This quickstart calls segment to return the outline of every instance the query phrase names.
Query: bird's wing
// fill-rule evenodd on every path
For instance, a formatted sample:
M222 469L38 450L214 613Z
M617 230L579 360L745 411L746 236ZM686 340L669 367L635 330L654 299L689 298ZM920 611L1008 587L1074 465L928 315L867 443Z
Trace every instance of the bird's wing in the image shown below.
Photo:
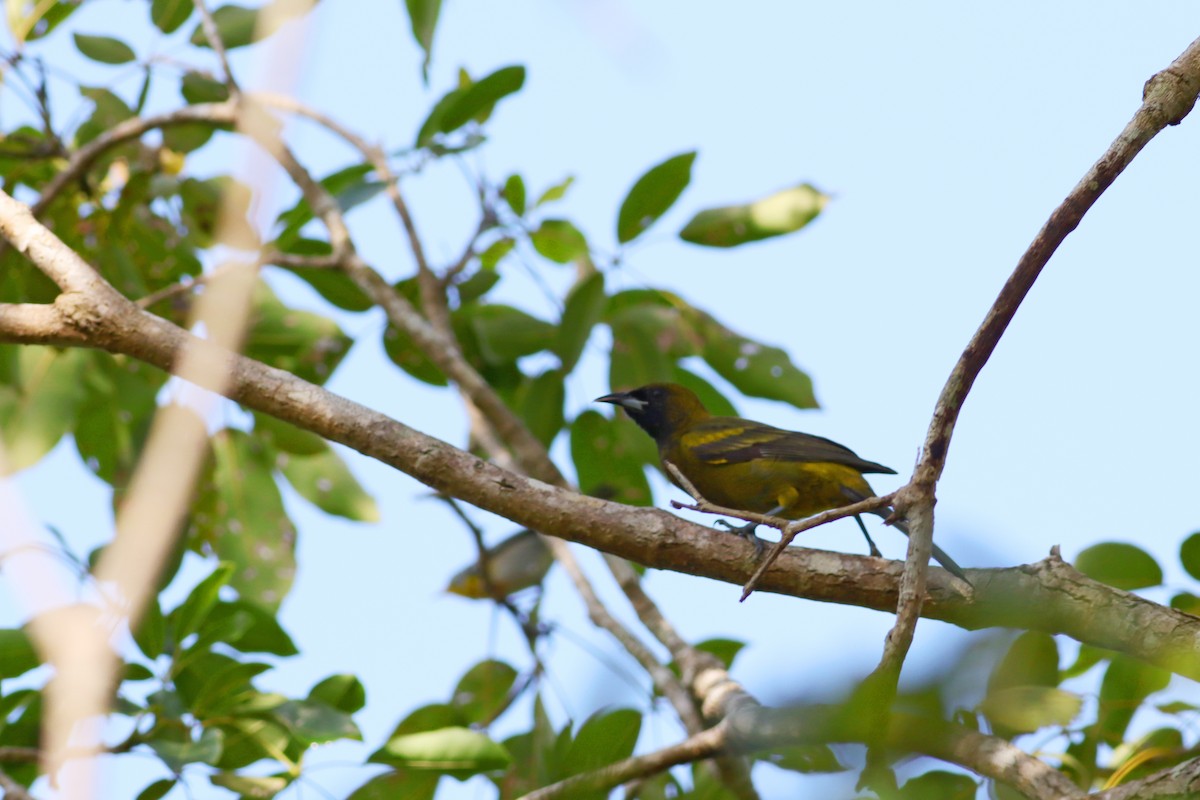
M788 462L811 463L834 463L849 466L861 472L894 474L894 470L880 464L863 459L847 448L828 439L803 433L785 430L744 419L728 417L711 417L690 426L682 438L682 443L696 459L713 465L742 463L757 459L770 459Z

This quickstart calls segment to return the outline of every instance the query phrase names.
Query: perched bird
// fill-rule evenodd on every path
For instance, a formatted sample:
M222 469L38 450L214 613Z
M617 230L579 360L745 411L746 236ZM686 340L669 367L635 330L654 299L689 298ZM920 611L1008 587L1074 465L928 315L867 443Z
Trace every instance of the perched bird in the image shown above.
M548 547L537 534L529 530L522 530L485 551L484 557L459 571L451 580L445 591L472 599L494 599L499 600L527 588L540 584L553 563L553 557ZM484 579L483 564L486 564L487 580Z
M619 406L656 441L661 461L672 463L708 502L728 508L794 519L799 519L875 496L863 473L896 474L891 468L861 458L847 448L828 439L781 429L742 418L712 416L691 389L665 382L607 395L596 400ZM961 568L943 551L934 544L933 557L949 571L965 581ZM874 555L880 555L860 518L856 517ZM883 508L872 513L885 518L890 514ZM908 535L902 522L895 526Z

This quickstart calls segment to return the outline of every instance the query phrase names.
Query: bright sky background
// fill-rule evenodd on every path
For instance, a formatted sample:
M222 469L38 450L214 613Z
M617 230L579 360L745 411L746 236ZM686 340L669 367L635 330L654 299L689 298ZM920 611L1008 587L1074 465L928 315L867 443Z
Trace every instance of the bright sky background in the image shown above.
M577 179L562 208L604 253L614 250L616 208L638 174L672 154L699 149L690 190L610 275L610 286L668 287L746 335L783 347L814 377L822 411L802 412L768 401L738 401L742 414L833 438L903 474L873 480L879 492L898 486L916 458L934 402L953 363L1038 227L1137 110L1143 82L1200 34L1200 11L1192 2L928 3L638 3L621 0L447 2L436 38L430 93L419 83L419 58L399 0L325 1L296 40L307 48L297 96L393 150L410 144L432 101L450 86L460 64L476 76L513 62L529 67L525 90L498 107L480 163L494 180L520 170L533 194L571 173ZM1197 527L1196 319L1200 282L1196 253L1200 118L1163 132L1108 192L1048 266L967 401L938 494L936 540L964 566L1008 566L1040 559L1057 543L1069 559L1097 540L1135 541L1160 558L1170 588L1146 593L1157 600L1194 585L1178 565L1177 545ZM266 688L299 693L332 672L354 671L367 684L368 708L358 716L367 745L331 747L313 760L338 765L311 772L312 780L339 798L364 779L342 765L377 748L396 721L421 704L446 700L461 673L485 653L529 664L510 623L482 605L439 594L451 574L474 557L469 534L413 480L349 453L355 472L380 502L384 521L374 526L341 524L288 495L300 528L298 580L281 616L302 652L258 682ZM759 594L738 605L738 587L657 571L646 586L689 640L729 636L749 642L733 672L760 700L826 699L874 666L891 619L887 614ZM552 572L544 608L548 617L589 642L588 651L560 636L551 645L552 712L581 720L601 705L645 703L608 665L635 672L587 622L567 581ZM381 365L381 314L339 317L347 332L364 335L329 388L459 445L465 425L458 403ZM799 234L727 252L679 244L673 234L699 208L749 200L804 179L835 195L822 218ZM58 528L84 551L112 535L107 492L82 472L70 442L16 481L35 518ZM407 193L434 259L449 262L476 221L461 175L447 164L415 181ZM412 258L383 199L349 218L365 256L393 280L412 274ZM95 0L72 18L67 30L124 36L144 55L165 50L145 28L147 3ZM919 679L978 636L924 620L906 672ZM603 336L568 385L570 415L607 390ZM307 127L293 128L300 155L320 174L348 164L349 153ZM776 771L763 776L766 796L849 794L854 779L840 776L806 784ZM164 774L151 759L121 758L109 772L115 797L129 795ZM863 552L860 534L846 521L809 535L814 546ZM73 73L131 95L136 77L74 58ZM518 277L499 296L544 316L550 307L532 283ZM644 726L643 748L671 743L679 731L661 720ZM488 798L490 787L446 780L441 798ZM241 55L235 63L251 88L279 79ZM903 538L881 528L876 539L888 557L903 557ZM294 281L280 281L292 302L328 311ZM475 512L496 539L516 526ZM0 604L0 625L21 619L10 595ZM593 558L592 576L627 617ZM70 46L64 30L47 52L54 59ZM546 265L552 284L561 285L568 271ZM224 795L197 781L197 797ZM173 87L162 86L159 103L174 103ZM660 484L659 505L680 494ZM326 797L308 785L292 797Z

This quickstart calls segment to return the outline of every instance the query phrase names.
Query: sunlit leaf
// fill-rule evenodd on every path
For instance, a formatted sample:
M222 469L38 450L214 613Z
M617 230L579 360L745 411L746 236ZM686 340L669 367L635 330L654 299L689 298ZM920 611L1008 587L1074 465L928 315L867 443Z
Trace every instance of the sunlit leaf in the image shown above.
M511 763L511 758L503 746L481 733L462 727L450 727L436 730L393 737L369 760L415 770L423 770L449 774L459 778L506 767Z
M1079 712L1082 704L1082 698L1073 693L1049 686L1010 686L1006 688L991 691L981 704L980 709L994 724L1016 732L1031 732L1047 726L1068 726Z
M524 182L520 175L514 174L508 177L504 185L503 192L503 197L515 214L519 216L523 216L526 209L526 191Z
M328 444L321 453L310 455L280 455L282 473L299 494L327 513L360 522L377 522L379 518L378 508L374 500L362 487L338 454Z
M588 252L588 245L585 237L572 222L564 219L547 219L534 231L530 234L530 239L536 251L545 258L555 263L566 264L585 257Z
M218 772L209 776L211 783L216 786L226 789L239 795L245 800L267 800L287 788L290 784L289 778L282 775L266 776L251 776L228 772Z
M163 738L153 738L146 742L151 748L173 772L180 772L185 766L195 763L214 764L220 759L223 745L223 732L215 728L205 728L198 740L174 741Z
M93 360L94 354L78 349L60 350L54 347L30 345L0 347L0 437L3 441L4 460L0 468L10 472L23 469L36 463L56 445L63 435L73 429L80 404L86 395L86 386L82 378L84 371Z
M398 769L373 777L353 792L346 800L395 800L400 797L406 800L433 800L441 776L439 774L416 770Z
M809 184L802 184L750 203L709 209L697 213L678 234L683 240L696 244L715 247L731 247L793 232L803 228L820 213L830 198Z

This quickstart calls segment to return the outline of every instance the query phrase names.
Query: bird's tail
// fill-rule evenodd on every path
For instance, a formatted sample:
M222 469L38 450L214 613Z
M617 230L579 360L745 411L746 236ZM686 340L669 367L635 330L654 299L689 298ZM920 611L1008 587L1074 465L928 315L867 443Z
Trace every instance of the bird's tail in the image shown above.
M936 543L932 543L932 557L948 571L971 586L972 584L966 577L962 568L944 551ZM905 520L896 520L892 525L906 536L911 535ZM891 508L886 508L870 512L886 520L891 514Z

